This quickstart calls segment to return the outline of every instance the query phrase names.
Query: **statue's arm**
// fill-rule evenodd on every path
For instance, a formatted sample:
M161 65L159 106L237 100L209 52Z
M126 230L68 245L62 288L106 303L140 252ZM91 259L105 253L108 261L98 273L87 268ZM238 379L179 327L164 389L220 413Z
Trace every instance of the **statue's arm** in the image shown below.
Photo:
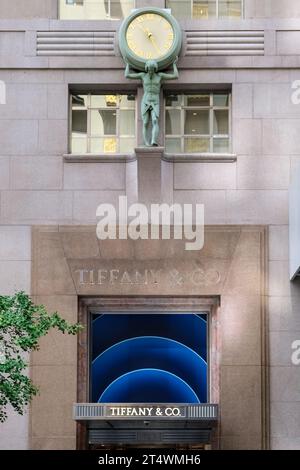
M177 79L179 76L178 69L176 64L178 60L178 57L176 57L175 61L173 63L173 73L159 73L162 79L168 80Z
M135 73L136 72L131 72L130 69L129 63L126 64L125 73L125 77L131 79L141 79L143 77L144 73L145 72L141 72Z

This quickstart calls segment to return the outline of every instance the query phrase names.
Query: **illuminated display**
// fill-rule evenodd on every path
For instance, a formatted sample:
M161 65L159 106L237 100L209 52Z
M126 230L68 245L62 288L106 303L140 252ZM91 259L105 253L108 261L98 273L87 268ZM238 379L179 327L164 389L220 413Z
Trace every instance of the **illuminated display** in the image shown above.
M207 315L194 313L180 314L150 314L146 313L134 314L107 313L92 315L91 334L92 343L91 352L91 401L102 403L206 403L208 398L207 393Z

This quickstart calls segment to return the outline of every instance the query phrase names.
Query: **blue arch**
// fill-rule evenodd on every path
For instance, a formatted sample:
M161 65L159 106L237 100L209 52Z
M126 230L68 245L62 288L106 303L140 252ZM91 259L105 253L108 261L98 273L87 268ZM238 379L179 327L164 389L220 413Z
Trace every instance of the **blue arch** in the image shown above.
M207 402L207 363L195 351L177 341L167 338L152 336L142 336L144 337L132 338L120 342L110 347L96 358L92 363L92 378L93 388L92 399L94 402L98 401L99 397L107 387L119 377L136 370L151 369L162 370L173 374L189 385L195 392L200 402ZM147 401L142 395L139 402Z
M113 381L104 391L99 398L97 402L108 403L136 403L141 401L141 395L145 402L172 403L199 403L198 397L189 385L179 377L167 371L156 369L139 369L124 374Z

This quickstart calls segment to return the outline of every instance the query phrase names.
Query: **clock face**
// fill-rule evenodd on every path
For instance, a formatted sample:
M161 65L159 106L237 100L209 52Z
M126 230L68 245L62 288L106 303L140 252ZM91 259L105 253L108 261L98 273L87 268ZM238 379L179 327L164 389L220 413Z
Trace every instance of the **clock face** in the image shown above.
M138 57L144 60L155 59L153 60L159 59L167 54L168 54L174 43L174 31L171 23L161 15L156 13L143 13L133 19L129 24L126 31L126 40L129 50Z

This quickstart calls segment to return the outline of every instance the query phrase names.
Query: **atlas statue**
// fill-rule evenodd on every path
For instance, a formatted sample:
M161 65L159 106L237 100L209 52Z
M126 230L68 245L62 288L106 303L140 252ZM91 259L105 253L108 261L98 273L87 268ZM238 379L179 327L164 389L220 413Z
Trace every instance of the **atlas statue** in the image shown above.
M133 70L130 70L130 66L128 62L126 64L125 77L131 79L142 79L144 93L141 105L141 112L143 124L143 134L144 144L147 146L158 146L159 126L160 104L160 93L162 82L165 80L172 80L178 78L178 71L176 63L177 63L178 57L176 57L173 63L173 72L169 73L162 72L158 72L158 63L154 60L148 60L145 64L145 72L137 72ZM152 125L151 140L149 140L148 134L150 134L149 130L150 122Z

